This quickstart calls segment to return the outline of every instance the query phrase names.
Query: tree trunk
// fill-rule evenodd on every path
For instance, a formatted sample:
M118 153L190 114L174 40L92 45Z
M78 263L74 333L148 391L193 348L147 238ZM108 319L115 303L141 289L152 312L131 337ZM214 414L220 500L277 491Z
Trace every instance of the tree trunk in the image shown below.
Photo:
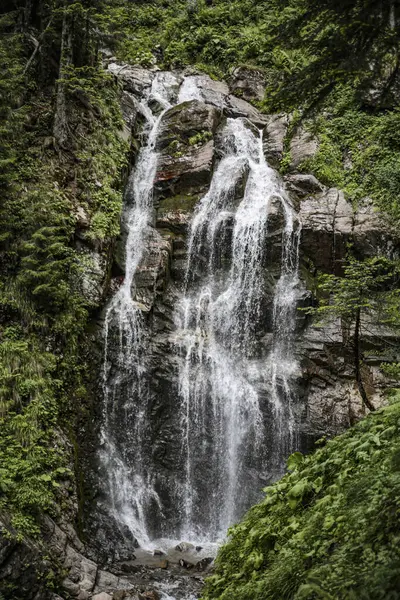
M355 376L359 392L361 397L364 404L371 412L375 411L375 408L369 399L364 386L362 379L361 367L360 350L360 328L361 310L359 306L357 309L355 322L354 341L354 354Z
M68 75L68 69L72 64L72 27L71 16L66 12L67 5L66 3L63 17L61 43L60 63L59 72L59 79L57 83L57 88L56 107L54 121L53 134L57 144L62 148L66 148L68 140L69 131L66 96L66 88L65 81Z

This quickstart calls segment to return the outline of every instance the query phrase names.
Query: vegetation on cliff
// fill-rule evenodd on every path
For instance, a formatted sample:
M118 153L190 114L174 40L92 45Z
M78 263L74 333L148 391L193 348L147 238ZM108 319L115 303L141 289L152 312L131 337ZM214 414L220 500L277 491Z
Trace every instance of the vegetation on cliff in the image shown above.
M85 338L90 314L98 304L85 294L84 278L93 251L107 258L119 229L122 178L129 149L120 134L122 126L118 86L103 68L101 50L126 62L165 68L194 66L216 77L229 77L233 68L241 65L260 71L265 79L266 95L257 105L263 112L291 112L291 124L280 171L288 170L290 137L301 123L319 139L319 151L299 168L314 173L325 184L340 186L355 204L368 195L395 226L400 222L400 107L400 1L350 0L159 0L131 2L120 0L4 0L0 9L0 509L11 515L12 525L22 534L38 534L40 513L66 510L65 481L74 476L70 468L76 426L85 407L88 363ZM393 403L307 458L296 454L289 461L290 474L266 491L266 497L232 532L232 539L220 553L215 577L208 583L205 598L397 598L400 577L398 545L399 447L398 441L399 403ZM337 299L319 308L352 319L378 297L385 323L398 325L398 266L377 258L367 264L350 259L342 277L326 279L322 286ZM205 140L196 135L188 141L194 145ZM358 285L367 272L368 287ZM377 283L375 266L383 280Z
M400 598L400 558L399 535L400 503L400 402L396 399L391 405L374 413L342 435L330 441L308 457L295 452L288 460L289 473L278 482L265 490L265 499L249 511L241 523L231 529L231 540L222 548L217 559L216 572L208 581L203 598L207 600L266 600L351 600L386 600Z
M84 272L90 262L91 248L107 254L113 237L118 232L122 193L121 171L126 161L127 144L117 135L123 124L119 106L119 90L102 69L97 52L97 37L90 7L81 3L33 2L3 2L0 12L0 127L1 135L0 222L0 508L12 514L12 523L21 533L38 533L37 518L43 510L53 512L65 509L59 484L71 477L73 426L79 419L85 397L85 329L92 302L84 293ZM77 229L82 213L87 220L83 234L87 252L79 251L76 242Z

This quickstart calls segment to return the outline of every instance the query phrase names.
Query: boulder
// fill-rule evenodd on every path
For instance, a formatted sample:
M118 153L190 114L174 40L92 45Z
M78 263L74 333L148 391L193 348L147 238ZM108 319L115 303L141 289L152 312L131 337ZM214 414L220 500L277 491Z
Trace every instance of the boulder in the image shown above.
M300 198L311 195L320 193L324 190L324 186L318 181L314 175L310 174L297 173L295 174L291 174L284 177L287 189L292 193L296 195Z
M194 544L187 542L181 541L174 549L180 552L187 552L194 549Z
M79 553L70 546L67 546L64 564L64 568L68 573L62 584L64 589L73 597L78 597L81 592L92 592L96 583L97 567L96 563L90 560ZM78 600L84 600L83 598Z
M195 566L198 571L202 571L206 570L213 561L214 559L211 557L206 557L197 562Z
M284 151L284 143L288 128L289 122L289 117L285 114L278 114L269 116L263 132L264 148L264 153L267 160L272 166L277 167L282 159Z
M91 597L91 600L113 600L113 597L109 594L105 592L101 592L101 593L95 595Z
M169 110L164 117L157 143L157 148L160 152L155 179L156 198L181 194L192 194L204 191L209 184L211 179L214 154L214 143L212 138L220 121L221 113L215 108L196 100L189 102L185 102Z
M252 69L241 66L242 67L236 67L232 72L229 81L229 85L231 93L242 98L247 101L259 101L263 100L265 91L265 77L263 73L256 69Z
M97 574L95 592L111 591L117 588L119 579L116 575L103 570L99 570Z
M182 102L192 99L194 97L203 102L214 106L220 109L224 108L227 96L229 95L229 86L223 81L216 81L212 79L207 75L201 74L203 75L189 75L185 80L179 95L179 101Z
M314 136L308 131L301 127L293 137L290 143L291 160L290 165L290 169L294 171L306 160L312 158L318 150L318 142Z
M262 129L268 124L268 116L262 114L253 106L243 99L232 95L229 95L226 99L226 103L224 112L229 117L242 117L246 118L259 128Z
M137 96L141 96L144 95L145 91L150 89L155 73L146 69L144 69L138 66L131 66L123 64L113 63L108 64L108 70L122 82L125 90Z

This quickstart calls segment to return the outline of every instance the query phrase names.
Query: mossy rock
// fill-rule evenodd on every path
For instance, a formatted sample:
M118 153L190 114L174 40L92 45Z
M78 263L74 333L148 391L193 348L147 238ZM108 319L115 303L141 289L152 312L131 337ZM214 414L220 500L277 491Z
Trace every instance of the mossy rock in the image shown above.
M200 199L200 195L187 195L181 194L160 200L158 212L164 213L174 211L194 212L193 211L196 205Z

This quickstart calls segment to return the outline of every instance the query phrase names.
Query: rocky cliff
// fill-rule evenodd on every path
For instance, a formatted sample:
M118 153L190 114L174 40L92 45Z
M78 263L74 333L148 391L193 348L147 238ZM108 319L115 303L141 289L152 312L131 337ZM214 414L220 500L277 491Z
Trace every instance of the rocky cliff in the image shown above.
M198 73L177 71L164 76L176 80L176 88L170 88L177 104L165 112L157 142L158 161L154 182L154 210L150 234L135 276L135 300L151 333L146 364L152 424L144 444L158 474L157 493L165 499L164 514L167 524L164 531L154 530L154 534L170 533L179 518L168 494L168 478L183 466L175 458L179 453L179 423L176 418L176 389L177 355L173 352L177 328L174 314L184 282L187 259L189 225L200 200L207 192L222 155L222 131L227 118L245 118L251 130L263 132L263 150L268 163L278 168L283 158L288 162L288 128L292 118L287 114L264 115L249 103L259 96L260 78L239 70L228 84ZM129 532L118 530L106 511L96 448L102 417L102 385L93 382L93 421L86 423L81 434L82 449L89 451L82 461L82 469L87 480L85 488L85 546L79 539L71 525L72 517L56 523L48 518L43 524L46 535L40 548L28 543L8 541L5 535L1 550L1 576L16 581L27 564L34 565L38 555L43 557L32 572L27 567L24 580L17 582L28 598L59 600L59 595L43 592L39 572L47 573L46 557L49 552L62 568L64 597L86 600L119 589L127 595L135 586L118 571L116 575L100 568L97 563L108 558L118 560L131 558L135 541ZM341 273L349 243L361 259L380 252L394 257L399 250L400 239L374 210L368 197L354 208L339 189L328 189L313 176L300 170L302 163L317 151L319 145L309 132L300 128L290 141L290 159L283 183L300 225L298 309L314 305L315 279L319 273ZM300 309L297 313L294 340L296 371L292 376L296 399L294 410L297 449L308 451L318 437L341 432L366 412L355 381L352 333L338 318L320 324ZM372 315L362 323L360 340L363 354L362 377L371 402L378 408L385 400L385 392L393 383L380 370L381 362L397 360L386 349L398 339L393 331L378 324ZM267 356L272 336L272 300L280 269L284 220L281 206L273 204L268 231L268 255L263 274L269 291L262 304L262 313L257 332L257 348L253 358L254 367ZM133 155L137 155L143 136L143 117L138 106L149 90L157 71L111 63L109 69L123 86L122 100L125 128L121 135L131 143ZM128 227L123 214L121 233L111 264L100 254L91 256L95 267L88 272L84 283L87 293L98 301L108 293L108 299L120 288L126 274L124 256ZM104 341L102 335L104 313L97 323L98 333L94 342L94 373L102 368ZM198 90L196 99L185 100L185 90L177 97L184 78ZM250 474L259 489L278 473ZM270 381L258 381L259 396L266 398L270 391ZM243 197L245 175L235 190L236 204ZM160 113L164 107L155 103L151 110ZM3 531L12 530L5 517ZM133 459L138 450L131 447ZM85 230L83 215L80 229ZM124 408L116 406L116 413Z
M382 253L390 257L396 256L399 246L399 237L374 210L368 197L353 208L340 190L325 187L312 175L301 170L301 165L318 151L318 142L303 126L289 137L290 115L264 115L246 100L231 93L244 86L248 100L257 99L259 78L239 70L228 84L194 72L177 71L165 74L165 79L172 77L176 84L168 89L176 104L164 113L157 142L158 161L154 181L154 213L147 244L134 278L134 298L151 333L146 352L148 407L151 421L143 443L156 475L155 490L163 505L163 526L155 525L151 532L153 536L171 535L181 516L170 486L171 475L185 469L180 456L181 423L177 416L177 377L179 357L176 353L177 335L176 310L185 282L189 226L200 200L207 192L223 151L223 128L228 118L244 118L251 129L262 131L264 154L271 165L278 168L283 158L288 166L283 183L301 227L299 257L300 280L297 286L297 314L293 342L296 370L291 376L295 400L293 408L296 436L294 447L306 452L320 436L337 434L364 415L367 410L361 398L355 377L353 331L337 317L321 323L302 310L315 304L315 280L321 272L341 275L349 244L360 259ZM266 243L268 250L263 273L267 290L256 332L257 346L252 358L253 368L257 370L270 352L273 326L272 303L281 266L282 244L285 222L282 206L273 204L270 215ZM388 355L387 349L396 339L396 333L378 324L372 313L361 325L362 379L372 405L379 407L385 400L385 391L393 385L380 369L382 361L394 361L396 356ZM101 554L113 551L121 558L128 557L132 549L127 530L118 532L109 517L100 478L90 471L92 499L87 525L90 535L95 537ZM142 120L137 105L149 92L157 71L113 64L108 67L123 84L123 111L133 140L141 136ZM121 237L113 271L116 275L111 286L114 293L124 281L124 255L128 226L123 220ZM283 467L283 455L271 472L257 473L251 464L249 474L256 489L277 476ZM260 379L256 383L266 422L272 418L267 399L271 393L271 382ZM116 422L125 423L124 408L114 405ZM235 188L236 204L243 198L244 180ZM273 434L264 441L264 449L273 456ZM115 349L114 366L114 379L118 370L118 357ZM153 102L152 110L160 112L164 107ZM138 455L138 449L131 446L131 459ZM150 510L155 516L159 510L155 504Z

